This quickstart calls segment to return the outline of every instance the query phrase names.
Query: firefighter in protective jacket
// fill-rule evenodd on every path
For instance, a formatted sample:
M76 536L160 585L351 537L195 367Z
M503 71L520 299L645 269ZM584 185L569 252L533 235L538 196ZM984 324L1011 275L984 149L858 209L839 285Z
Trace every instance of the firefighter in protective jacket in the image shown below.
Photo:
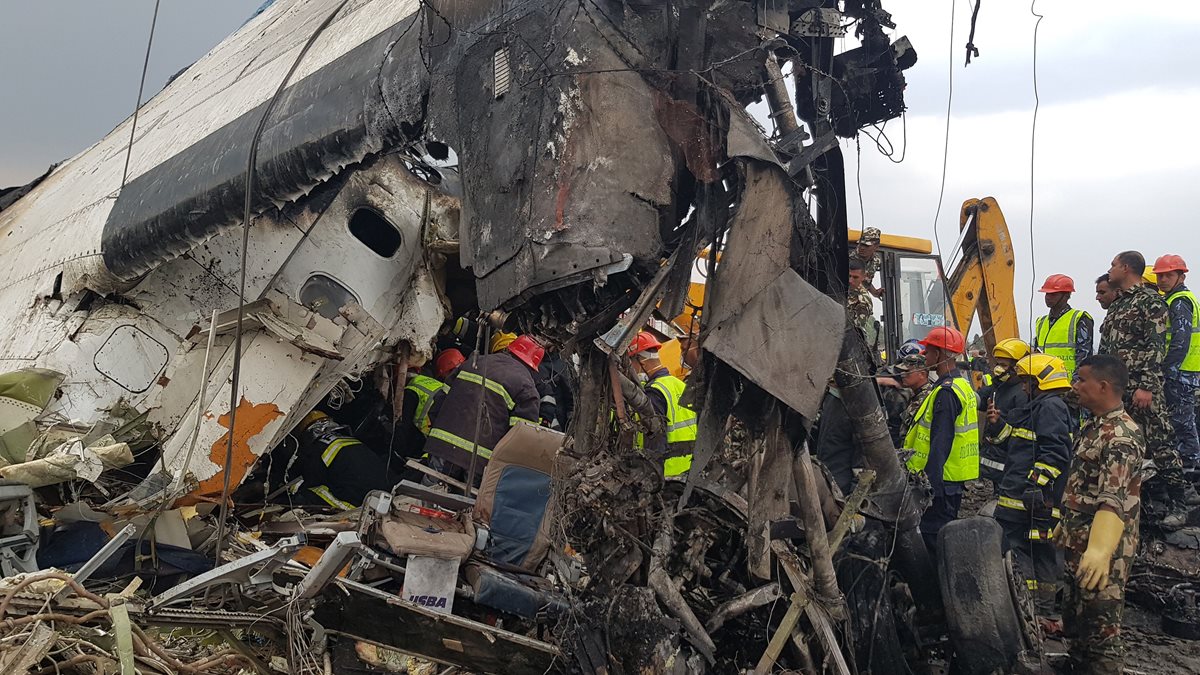
M1059 506L1071 457L1073 418L1062 395L1071 388L1071 379L1061 359L1044 354L1032 354L1017 362L1016 372L1030 397L1030 403L1010 416L997 438L1007 446L1006 466L999 487L999 496L995 516L1003 527L1006 547L1013 552L1015 565L1032 593L1039 614L1048 620L1054 615L1054 600L1061 569L1052 541L1054 528L1060 518ZM998 419L994 409L990 408L989 419Z

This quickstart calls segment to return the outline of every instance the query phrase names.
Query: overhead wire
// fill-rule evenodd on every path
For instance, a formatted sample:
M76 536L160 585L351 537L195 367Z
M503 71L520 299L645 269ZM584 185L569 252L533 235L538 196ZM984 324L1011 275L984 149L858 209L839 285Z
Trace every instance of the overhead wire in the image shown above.
M240 260L238 299L234 337L233 366L231 375L229 425L228 441L223 466L223 484L220 503L215 555L216 564L221 564L221 554L227 517L234 443L237 432L236 422L240 393L240 381L246 286L249 236L252 212L254 180L259 145L268 119L300 64L312 46L349 0L342 0L336 6L316 28L302 47L264 109L252 138L248 154L245 187Z
M136 102L131 123L130 138L125 159L121 183L121 190L126 185L132 150L135 138L137 123L144 92L144 87L148 68L148 64L152 48L158 13L161 0L155 0L152 18Z
M1032 80L1034 100L1034 106L1032 116L1030 140L1030 148L1029 223L1031 275L1029 302L1029 327L1030 343L1036 339L1034 332L1034 299L1037 283L1035 241L1035 199L1036 139L1040 100L1038 89L1038 39L1040 24L1044 16L1037 13L1036 6L1037 0L1031 0L1030 13L1036 18L1033 33L1032 70Z
M944 259L938 227L938 223L943 205L947 174L953 97L954 91L954 55L955 51L954 30L957 0L951 0L948 70L948 88L945 119L945 125L942 168L938 199L932 226L933 236L937 251L939 260ZM941 292L943 308L943 325L950 324L946 318L950 313L949 307L950 301L944 285ZM967 325L965 332L969 332L971 326Z

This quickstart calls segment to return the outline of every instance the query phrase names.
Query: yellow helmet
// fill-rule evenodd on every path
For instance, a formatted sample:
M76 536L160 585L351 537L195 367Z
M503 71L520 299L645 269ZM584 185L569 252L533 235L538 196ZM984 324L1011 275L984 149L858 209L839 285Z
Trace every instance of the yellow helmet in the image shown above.
M1046 354L1035 353L1018 360L1016 370L1019 375L1033 377L1037 380L1039 389L1043 391L1050 391L1071 388L1071 379L1062 360Z
M516 333L499 332L492 336L490 344L490 353L497 353L506 349L517 337Z
M1157 288L1157 275L1153 270L1153 266L1147 265L1144 269L1142 277L1144 283Z
M303 430L320 420L328 417L327 414L319 410L313 410L306 415L300 422L299 429Z
M993 356L1018 360L1022 359L1029 355L1031 350L1027 343L1017 338L1008 338L999 341L993 349Z

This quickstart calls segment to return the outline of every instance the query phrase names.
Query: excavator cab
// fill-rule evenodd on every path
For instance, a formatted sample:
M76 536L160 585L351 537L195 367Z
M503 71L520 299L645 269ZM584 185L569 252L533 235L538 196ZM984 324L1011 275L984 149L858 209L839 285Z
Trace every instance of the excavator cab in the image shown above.
M880 336L877 343L886 362L888 355L897 353L900 345L909 340L924 338L933 327L945 325L958 326L940 257L932 253L932 244L929 240L883 233L879 253L883 262L876 282L884 291L883 299L874 299L873 317L881 322ZM848 236L852 249L861 233L851 229Z

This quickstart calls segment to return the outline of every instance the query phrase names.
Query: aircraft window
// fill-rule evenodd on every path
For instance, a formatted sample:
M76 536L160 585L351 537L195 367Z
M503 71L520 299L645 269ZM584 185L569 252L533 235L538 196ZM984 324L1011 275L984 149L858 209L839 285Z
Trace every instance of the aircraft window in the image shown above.
M353 236L378 255L385 258L391 258L398 250L402 241L400 232L381 216L371 209L361 208L354 212L349 223L349 231Z
M301 289L299 295L300 303L314 310L322 316L331 320L337 318L342 307L351 302L359 302L350 290L337 281L323 274L314 274L307 279Z

